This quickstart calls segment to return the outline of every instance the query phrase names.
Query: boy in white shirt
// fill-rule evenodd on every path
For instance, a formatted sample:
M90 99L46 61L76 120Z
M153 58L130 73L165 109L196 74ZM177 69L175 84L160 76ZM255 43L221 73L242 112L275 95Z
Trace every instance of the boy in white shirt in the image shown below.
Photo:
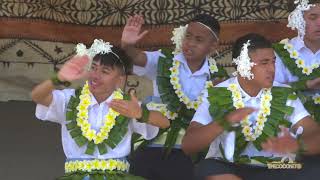
M209 151L205 160L198 165L196 174L199 179L214 180L230 179L234 180L245 179L281 179L297 177L298 171L282 170L267 170L267 164L287 158L292 161L299 148L299 143L302 147L302 138L307 146L307 153L316 153L320 152L320 148L310 138L312 135L315 141L320 142L319 128L304 108L301 102L294 94L293 90L286 85L280 84L274 81L275 61L275 55L270 42L260 35L254 34L249 34L238 39L235 43L233 50L233 55L234 61L237 65L237 76L229 79L208 90L207 96L195 114L183 140L182 145L183 150L189 154L195 153L211 145ZM287 132L289 127L294 134L300 134L302 128L303 132L298 141ZM282 135L278 137L281 132L283 128Z
M308 0L301 0L297 2L295 10L290 13L288 20L288 26L298 31L298 36L291 39L286 39L274 45L274 48L277 56L276 63L275 80L284 84L290 84L298 93L304 105L316 121L320 123L320 110L319 112L320 104L320 63L320 1L316 0L310 0L310 4Z
M140 107L137 98L131 93L131 100L125 100L129 98L122 93L121 89L125 82L130 66L130 60L122 50L107 43L96 39L90 49L86 49L84 45L77 45L78 56L76 56L64 64L58 74L49 80L44 81L33 89L32 94L33 101L37 103L36 114L37 118L45 121L49 121L61 124L62 141L64 152L66 156L65 170L66 174L58 179L64 180L71 179L87 180L92 179L144 179L139 177L128 174L129 164L125 157L130 153L131 141L131 136L133 132L140 133L145 139L150 139L156 136L158 129L154 126L165 128L169 126L168 120L159 112L151 112L144 107ZM67 85L76 80L83 79L88 79L81 89L71 89L55 90L58 85ZM144 123L151 123L153 127Z
M154 92L151 103L147 105L152 109L162 111L171 121L171 127L165 131L160 131L157 137L150 146L138 151L134 156L132 173L138 175L154 180L160 179L173 180L180 179L189 180L193 179L193 164L190 157L186 156L181 150L181 140L190 121L195 111L201 103L202 91L212 84L211 80L227 75L222 68L218 68L215 61L211 56L216 50L218 44L220 29L219 22L209 15L202 14L196 16L187 26L183 26L174 30L172 40L176 47L174 51L162 50L161 51L147 52L135 48L136 43L148 32L145 31L140 33L143 22L143 18L137 15L129 19L123 31L121 45L132 59L135 65L133 72L141 76L145 76L153 81Z

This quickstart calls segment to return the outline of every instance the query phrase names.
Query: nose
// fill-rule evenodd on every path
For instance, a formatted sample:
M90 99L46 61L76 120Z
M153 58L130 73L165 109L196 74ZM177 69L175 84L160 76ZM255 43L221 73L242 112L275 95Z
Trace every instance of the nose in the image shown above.
M92 72L91 70L89 74L92 79L99 79L101 77L101 73L98 72L100 71L94 70Z

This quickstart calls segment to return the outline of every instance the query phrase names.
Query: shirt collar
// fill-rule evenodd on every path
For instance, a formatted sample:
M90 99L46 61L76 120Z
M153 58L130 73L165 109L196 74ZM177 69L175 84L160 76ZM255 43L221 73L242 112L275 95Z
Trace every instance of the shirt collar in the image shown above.
M299 37L296 37L292 39L291 38L291 42L294 47L297 51L301 51L303 48L307 48L308 49L305 45L304 41Z
M92 93L91 95L91 104L88 106L90 107L98 104L99 106L99 104L96 99L93 95ZM101 104L106 104L112 101L113 97L113 92L107 99L100 103Z
M251 96L246 92L241 87L238 80L238 77L235 77L235 80L234 80L240 90L244 103L245 102L249 101L251 99L260 99L263 91L262 92L262 88L257 95L258 96L253 97Z
M201 68L192 74L195 75L203 75L205 74L209 76L210 74L208 62L208 59L206 58ZM180 53L174 56L174 60L176 60L183 64L183 66L189 70L191 74L191 71L183 54L184 53Z

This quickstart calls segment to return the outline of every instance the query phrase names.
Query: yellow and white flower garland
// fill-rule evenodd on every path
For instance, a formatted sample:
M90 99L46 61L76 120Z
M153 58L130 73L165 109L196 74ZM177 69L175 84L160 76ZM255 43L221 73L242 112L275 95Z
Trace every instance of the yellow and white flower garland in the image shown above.
M98 133L93 129L91 129L91 125L88 121L89 116L88 115L88 106L90 105L91 101L91 94L90 94L88 82L87 81L81 92L79 105L77 107L78 112L76 121L78 126L81 128L82 134L82 135L90 141L92 141L93 140L95 144L98 144L102 142L106 139L108 139L108 136L110 131L114 126L116 121L115 120L119 113L110 108L108 113L104 116L105 121L104 125L101 128L99 133ZM118 90L113 92L113 99L123 99L123 96L121 90Z
M172 112L167 109L167 105L165 104L160 104L152 102L151 102L146 105L146 106L148 109L149 110L158 111L168 118L168 119L173 120L177 117L178 117L178 114L174 112Z
M304 60L300 58L300 56L297 50L295 50L292 44L290 44L288 39L285 39L279 42L282 44L284 44L284 49L286 49L290 55L291 58L295 59L295 64L296 62L297 67L302 69L302 73L306 75L310 75L313 71L315 69L319 68L320 64L318 63L316 63L310 66L306 66Z
M213 87L212 81L208 81L206 82L204 90L201 93L196 100L192 101L183 93L182 88L180 83L179 72L180 62L176 60L173 60L173 65L170 69L171 74L170 77L170 81L173 86L174 89L176 94L179 98L180 102L183 102L186 106L188 109L192 109L197 110L197 109L200 105L202 102L202 98L205 90L210 87ZM215 60L213 58L209 58L209 66L210 71L212 74L218 71Z
M320 104L320 94L316 93L318 94L315 94L312 98L315 104Z
M90 172L94 170L101 170L103 171L108 170L112 171L115 170L124 171L128 171L130 166L129 163L124 161L111 159L107 160L97 160L96 158L96 160L70 161L65 163L65 171L66 173L70 173L79 171L84 172Z
M247 116L244 120L243 119L240 123L242 128L242 132L245 137L246 142L247 141L255 141L262 133L264 126L264 125L267 120L267 116L270 115L271 111L270 106L271 108L271 102L272 98L271 89L265 89L261 90L263 91L261 98L260 109L258 113L257 119L255 123L255 125L251 126L252 124ZM243 108L245 107L243 102L241 93L237 85L235 84L230 84L228 88L228 90L232 92L233 104L233 105L236 109Z

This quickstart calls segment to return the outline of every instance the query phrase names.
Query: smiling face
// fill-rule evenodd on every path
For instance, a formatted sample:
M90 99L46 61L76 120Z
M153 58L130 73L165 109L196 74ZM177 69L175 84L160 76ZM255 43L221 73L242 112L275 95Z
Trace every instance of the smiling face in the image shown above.
M276 56L275 58L274 50L271 48L263 48L259 49L256 49L249 52L249 54L251 61L257 64L252 67L251 71L254 75L254 77L252 80L248 81L248 83L252 83L253 85L262 89L263 88L271 88L273 84L275 73L275 62Z
M186 34L182 42L182 51L187 61L193 61L202 62L206 57L209 54L215 50L217 46L217 41L210 30L208 28L201 24L196 22L190 22L187 29Z
M97 98L98 97L105 99L109 97L109 95L111 95L113 91L122 86L125 76L123 72L118 68L114 66L108 66L104 65L99 61L93 61L93 63L90 71L88 80L90 92Z

